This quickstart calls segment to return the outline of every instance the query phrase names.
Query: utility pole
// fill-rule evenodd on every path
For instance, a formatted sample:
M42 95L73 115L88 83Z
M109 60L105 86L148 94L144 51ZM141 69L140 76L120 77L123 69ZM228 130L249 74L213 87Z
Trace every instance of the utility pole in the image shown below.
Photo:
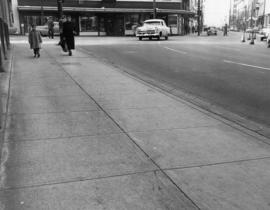
M44 0L41 0L41 25L45 24L44 23Z
M57 0L58 12L58 18L60 19L63 15L63 6L64 0Z
M201 28L201 4L200 0L198 0L197 16L198 28L198 36L200 36Z
M253 17L255 2L255 0L252 1L251 12L251 16L250 27L252 31L251 34L251 39L250 44L253 45L254 45L254 30L253 26L254 28L253 21Z
M262 28L264 28L265 16L266 2L266 0L264 0L264 6L263 15L262 24Z
M153 19L155 19L157 14L156 13L156 0L153 0Z

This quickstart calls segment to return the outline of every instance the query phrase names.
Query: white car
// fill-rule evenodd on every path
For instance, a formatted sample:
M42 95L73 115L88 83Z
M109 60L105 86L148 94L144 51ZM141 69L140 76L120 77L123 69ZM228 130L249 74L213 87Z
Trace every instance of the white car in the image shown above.
M264 28L260 30L259 29L258 36L261 41L264 41L262 40L267 39L268 35L269 33L270 35L270 28Z
M150 40L153 38L157 38L158 40L162 37L165 37L166 41L167 40L170 33L170 29L167 26L164 20L160 19L151 19L144 21L144 22L143 26L137 28L136 31L136 37L138 37L140 41L143 38L149 38Z

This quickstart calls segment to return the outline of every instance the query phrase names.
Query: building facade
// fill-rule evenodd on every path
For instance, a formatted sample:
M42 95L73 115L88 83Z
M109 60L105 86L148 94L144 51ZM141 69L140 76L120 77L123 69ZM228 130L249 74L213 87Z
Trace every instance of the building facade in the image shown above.
M92 35L103 36L101 35L116 36L133 35L135 28L142 24L143 21L153 17L153 0L64 0L63 5L63 13L66 15L71 15L74 22L75 22L76 28L78 34ZM13 1L17 1L17 7L20 29L22 31L28 31L28 26L33 23L40 25L46 23L48 17L53 17L53 19L57 21L58 17L57 0L11 0ZM172 34L185 34L185 26L194 13L190 11L189 0L156 0L156 6L157 18L161 18L165 20L168 25L171 29Z
M3 62L6 58L7 60L7 51L9 47L9 34L8 29L11 24L11 19L10 12L11 14L10 7L10 1L8 0L1 0L0 3L0 72L3 72L4 70L3 66Z
M261 28L270 27L270 0L233 0L233 3L231 8L230 21L230 25L231 29L238 30L244 30L247 28L252 27L250 28L256 27Z
M192 26L197 27L198 25L198 18L197 20L198 12L198 8L199 10L198 5L199 1L200 1L201 20L201 24L203 27L204 23L204 16L205 4L205 0L194 0L190 0L190 9L193 13L194 11L195 16L194 17L191 21Z

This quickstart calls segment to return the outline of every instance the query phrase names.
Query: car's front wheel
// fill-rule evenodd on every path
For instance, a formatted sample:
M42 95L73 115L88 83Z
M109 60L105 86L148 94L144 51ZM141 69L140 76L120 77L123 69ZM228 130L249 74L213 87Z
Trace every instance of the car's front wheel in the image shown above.
M160 40L160 37L162 37L162 32L160 32L158 38L157 36L157 40Z

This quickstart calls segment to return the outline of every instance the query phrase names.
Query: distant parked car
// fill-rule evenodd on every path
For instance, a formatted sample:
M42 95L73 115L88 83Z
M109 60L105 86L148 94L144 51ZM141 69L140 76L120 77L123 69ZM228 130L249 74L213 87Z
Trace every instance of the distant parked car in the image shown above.
M270 28L264 28L258 31L258 36L261 41L264 41L262 40L267 39L268 35L269 33L270 35Z
M162 37L165 37L166 41L167 40L170 33L170 28L168 27L167 26L164 20L160 19L151 19L144 21L143 26L137 28L136 31L136 37L138 37L140 41L143 38L149 38L150 40L153 38L157 38L158 40Z
M40 31L41 35L44 36L48 36L48 25L46 24L44 25L42 25L36 26L36 30L39 31ZM54 35L58 35L60 34L59 27L59 22L54 22Z
M217 35L217 29L214 27L208 27L207 30L207 34L208 36L213 35Z

